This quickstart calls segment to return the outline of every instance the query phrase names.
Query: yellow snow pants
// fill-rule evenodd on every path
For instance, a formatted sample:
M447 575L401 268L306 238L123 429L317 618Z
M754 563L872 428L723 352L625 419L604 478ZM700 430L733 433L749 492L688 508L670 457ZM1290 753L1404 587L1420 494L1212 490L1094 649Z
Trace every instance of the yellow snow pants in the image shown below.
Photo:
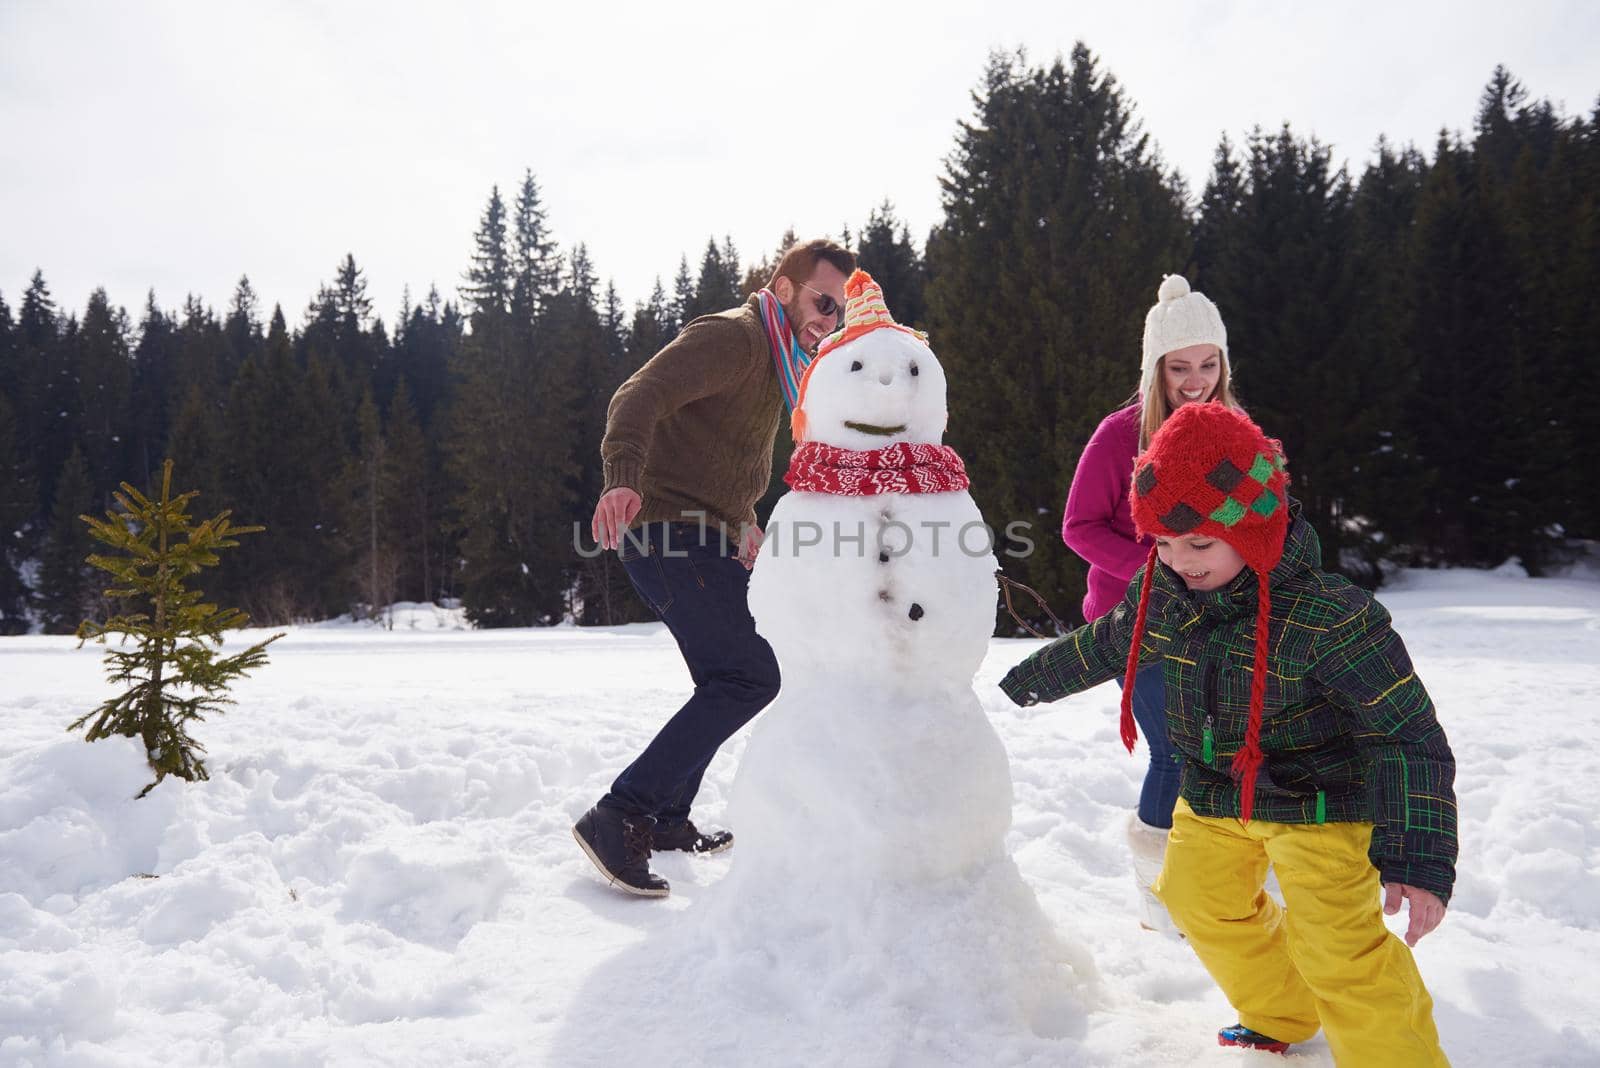
M1369 861L1370 823L1302 825L1201 817L1181 798L1176 805L1164 866L1154 890L1246 1027L1285 1042L1305 1041L1323 1028L1337 1065L1353 1068L1447 1065L1432 1017L1432 1004L1408 947L1382 923L1379 875ZM1281 907L1263 891L1268 865L1273 865L1287 908Z

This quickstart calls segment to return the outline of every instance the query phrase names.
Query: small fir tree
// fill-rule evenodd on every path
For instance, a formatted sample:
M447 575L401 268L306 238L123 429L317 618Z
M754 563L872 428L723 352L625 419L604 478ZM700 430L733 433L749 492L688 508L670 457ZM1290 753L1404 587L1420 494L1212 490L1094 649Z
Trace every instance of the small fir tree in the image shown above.
M106 651L107 678L115 684L130 683L130 687L69 726L73 732L88 724L87 741L118 735L141 738L156 779L137 794L141 798L170 773L189 781L208 779L202 745L189 734L189 725L234 703L224 695L231 681L267 663L266 649L281 633L231 657L215 658L225 630L241 628L248 619L243 612L202 602L203 592L186 588L185 581L205 568L217 565L219 551L237 546L236 536L265 528L232 526L228 510L195 525L187 509L196 492L171 495L173 461L164 463L159 500L151 500L125 481L115 499L122 509L101 520L82 515L94 538L117 550L118 555L91 555L88 562L112 575L117 583L105 595L132 601L139 610L100 622L84 621L77 631L80 643L92 639L104 645L107 634L123 634L118 648ZM134 649L123 648L133 638Z

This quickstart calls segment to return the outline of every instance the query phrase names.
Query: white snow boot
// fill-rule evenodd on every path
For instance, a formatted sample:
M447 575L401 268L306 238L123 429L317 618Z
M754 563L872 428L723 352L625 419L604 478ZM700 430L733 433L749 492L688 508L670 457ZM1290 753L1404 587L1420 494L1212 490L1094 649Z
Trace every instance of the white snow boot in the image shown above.
M1135 812L1128 815L1127 838L1132 857L1133 871L1140 901L1142 927L1175 938L1182 938L1165 907L1153 892L1153 886L1163 867L1168 835L1168 830L1145 824Z

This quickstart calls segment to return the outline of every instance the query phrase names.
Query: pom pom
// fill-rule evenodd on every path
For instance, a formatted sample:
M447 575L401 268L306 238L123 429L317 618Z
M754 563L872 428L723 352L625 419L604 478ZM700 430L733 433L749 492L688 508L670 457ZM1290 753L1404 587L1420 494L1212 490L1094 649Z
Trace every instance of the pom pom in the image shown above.
M1158 300L1164 303L1180 299L1188 295L1191 291L1189 284L1183 275L1174 274L1166 276L1158 291Z

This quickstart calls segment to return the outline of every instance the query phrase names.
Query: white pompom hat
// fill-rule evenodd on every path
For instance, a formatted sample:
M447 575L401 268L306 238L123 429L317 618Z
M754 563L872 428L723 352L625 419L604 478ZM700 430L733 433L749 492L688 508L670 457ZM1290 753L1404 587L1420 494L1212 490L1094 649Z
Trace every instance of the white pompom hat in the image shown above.
M1224 368L1230 372L1226 330L1216 305L1200 292L1192 291L1186 279L1181 274L1166 275L1158 290L1158 301L1148 312L1145 320L1141 369L1140 396L1147 397L1160 358L1167 353L1198 344L1216 345L1221 352Z

